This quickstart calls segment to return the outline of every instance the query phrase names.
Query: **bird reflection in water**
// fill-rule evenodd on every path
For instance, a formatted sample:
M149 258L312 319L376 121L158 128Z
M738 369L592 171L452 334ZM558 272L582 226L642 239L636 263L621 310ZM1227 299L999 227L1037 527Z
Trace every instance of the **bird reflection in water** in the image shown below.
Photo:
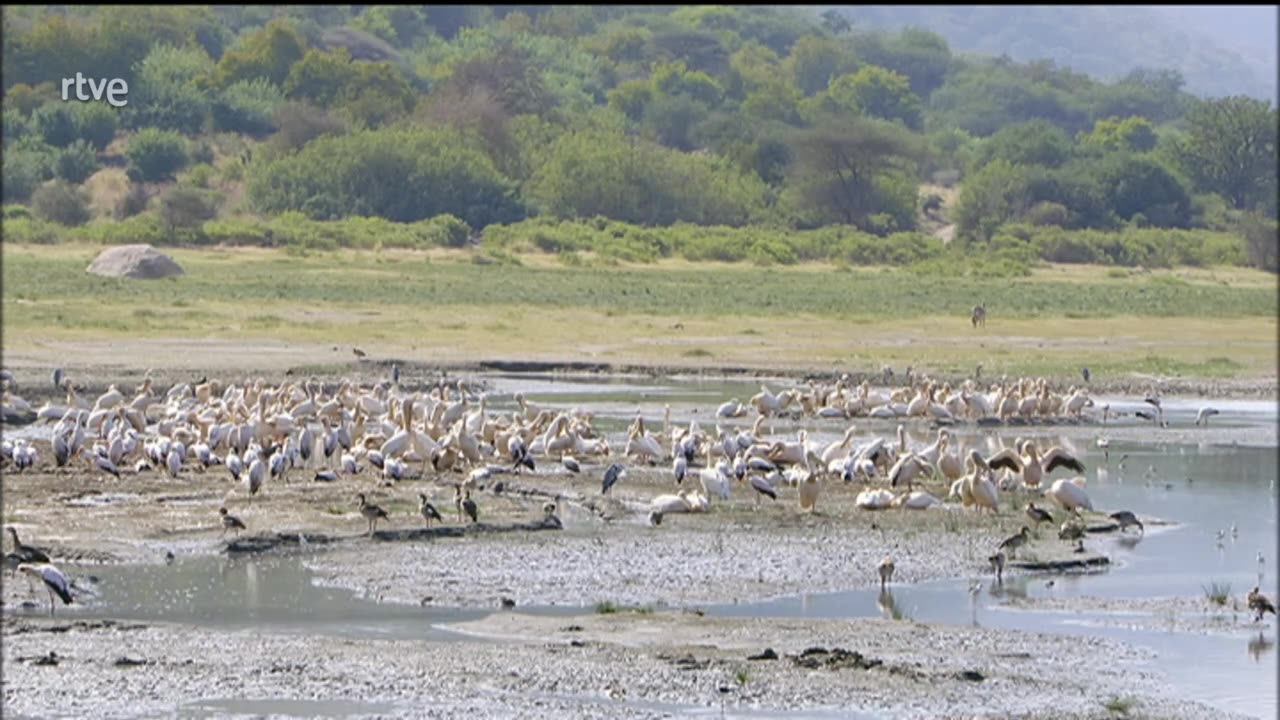
M1012 578L1008 581L991 584L990 593L993 597L1000 598L1009 598L1026 599L1028 596L1028 577L1026 576Z
M1274 649L1275 643L1267 639L1263 633L1259 632L1258 636L1249 640L1248 645L1248 651L1250 656L1257 662L1261 662L1261 657Z
M1139 535L1129 535L1127 536L1118 536L1116 539L1117 544L1125 549L1132 550L1142 541L1143 537Z
M886 619L901 620L906 617L897 605L891 590L885 588L879 593L877 601L878 606L881 612Z

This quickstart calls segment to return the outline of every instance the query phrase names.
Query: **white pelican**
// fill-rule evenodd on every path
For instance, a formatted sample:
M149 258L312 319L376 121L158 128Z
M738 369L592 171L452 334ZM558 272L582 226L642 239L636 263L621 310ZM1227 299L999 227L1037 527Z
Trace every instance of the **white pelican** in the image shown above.
M816 503L821 488L818 479L817 474L810 471L800 484L799 491L799 505L802 512L812 513L816 512Z
M1046 494L1052 497L1065 509L1069 511L1075 511L1081 508L1092 511L1094 509L1090 499L1084 489L1068 480L1060 479L1054 482Z
M651 511L663 514L690 512L691 508L687 498L688 490L682 490L676 494L666 494L655 497L651 502Z
M988 472L975 472L967 476L967 493L976 505L992 510L993 513L998 511L998 500L999 494L997 486L990 479Z
M855 504L860 508L868 510L878 510L887 508L891 506L895 498L890 491L882 489L867 489L860 492L855 499Z
M919 491L915 491L910 493L904 492L897 496L892 503L893 506L919 510L927 509L941 502L927 492Z
M739 417L745 414L747 410L747 406L742 405L737 398L733 398L725 403L721 404L717 410L717 417L728 418L734 418Z

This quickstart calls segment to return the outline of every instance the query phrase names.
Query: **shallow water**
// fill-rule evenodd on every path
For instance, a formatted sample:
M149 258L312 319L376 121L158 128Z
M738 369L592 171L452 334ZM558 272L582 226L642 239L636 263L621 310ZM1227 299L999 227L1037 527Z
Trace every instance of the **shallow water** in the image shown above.
M1119 536L1091 536L1086 543L1112 557L1110 569L1085 575L1009 577L999 586L987 575L978 594L970 596L970 578L892 588L888 599L877 589L703 607L711 616L858 617L897 613L918 621L1109 637L1149 648L1157 654L1152 663L1184 697L1263 718L1277 714L1275 619L1265 631L1245 629L1227 636L1100 626L1102 615L1009 608L1008 597L1199 597L1208 583L1229 583L1232 596L1241 599L1264 572L1264 591L1277 595L1276 449L1236 446L1228 442L1173 444L1112 440L1107 459L1093 440L1121 428L1141 427L1131 411L1146 405L1124 398L1098 398L1130 416L1108 425L981 428L963 425L952 430L964 443L990 453L1021 435L1074 450L1087 465L1087 490L1097 509L1125 509L1177 523ZM66 568L89 597L86 606L61 615L186 623L229 629L254 629L350 637L472 641L476 638L440 629L443 624L482 617L489 611L422 608L358 600L350 591L316 586L298 554L253 558L177 558L171 565ZM497 376L489 382L493 410L513 407L511 393L521 389L534 406L553 408L577 407L594 412L598 430L620 433L641 409L654 432L660 431L664 406L670 405L673 423L687 424L693 418L705 429L750 426L751 419L716 420L716 407L733 396L744 402L760 389L760 382L690 381L654 386L647 379L589 380ZM389 707L311 705L309 701L234 701L213 699L180 710L183 717L253 714L345 715L391 711ZM1212 419L1214 429L1253 428L1277 421L1273 402L1213 402L1222 413ZM803 427L815 441L839 440L847 420L767 421L766 432L792 433ZM1165 401L1165 420L1190 432L1200 401ZM857 442L879 433L891 438L897 422L858 420ZM644 708L683 715L709 714L706 708L654 706ZM911 443L931 443L936 432L920 426L908 432ZM520 610L561 615L592 611L587 608L561 607ZM787 717L823 717L822 711ZM732 717L767 717L738 711ZM775 392L786 385L769 382Z

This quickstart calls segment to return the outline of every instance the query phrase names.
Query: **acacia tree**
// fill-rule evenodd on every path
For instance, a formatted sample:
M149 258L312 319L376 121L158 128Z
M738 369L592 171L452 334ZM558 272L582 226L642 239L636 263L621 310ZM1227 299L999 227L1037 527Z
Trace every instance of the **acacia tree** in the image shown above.
M1199 189L1220 194L1237 209L1274 208L1277 189L1277 112L1268 102L1243 96L1236 96L1201 102L1186 117L1190 132L1178 152L1180 163Z
M794 158L789 174L794 206L817 222L840 222L866 229L870 216L883 212L900 216L902 198L896 197L904 179L914 179L918 161L926 153L921 139L900 126L890 122L861 117L830 117L813 128L792 133L789 139ZM913 213L915 204L913 196L906 199Z

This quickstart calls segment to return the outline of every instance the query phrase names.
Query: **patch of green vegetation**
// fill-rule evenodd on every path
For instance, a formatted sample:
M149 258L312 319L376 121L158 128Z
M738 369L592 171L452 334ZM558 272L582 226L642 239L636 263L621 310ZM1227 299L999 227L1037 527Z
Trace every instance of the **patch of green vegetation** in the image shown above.
M1221 607L1225 606L1230 597L1230 591L1231 587L1229 583L1221 583L1214 581L1207 586L1202 585L1202 589L1207 600L1211 603Z
M707 358L714 357L712 353L702 348L692 348L694 349L686 350L680 354L684 357L698 357Z
M595 614L614 614L626 612L645 615L654 613L653 608L648 606L633 606L621 605L608 600L599 602L595 605Z
M1103 703L1103 707L1114 716L1123 718L1127 718L1136 706L1137 702L1135 698L1130 697L1113 696Z
M384 308L465 305L518 305L522 307L586 307L605 312L718 316L751 308L753 314L768 316L861 316L869 306L877 308L879 317L910 318L937 314L950 308L963 315L979 296L998 314L989 320L1076 316L1093 318L1118 316L1197 317L1277 316L1277 298L1272 288L1259 288L1139 283L1084 283L1025 278L993 285L985 278L956 277L944 283L911 283L906 287L893 275L862 273L854 283L816 283L812 271L772 270L768 291L762 295L755 272L747 268L723 268L712 274L698 268L570 268L442 263L415 266L415 272L391 277L370 274L378 267L372 255L355 253L289 259L279 268L258 255L216 259L207 252L188 251L175 254L187 273L167 283L126 283L83 273L83 259L72 253L47 254L5 242L3 278L6 299L23 297L38 301L95 299L96 306L166 307L180 299L198 306L218 302L253 305L280 299L319 307L341 298L343 303Z

